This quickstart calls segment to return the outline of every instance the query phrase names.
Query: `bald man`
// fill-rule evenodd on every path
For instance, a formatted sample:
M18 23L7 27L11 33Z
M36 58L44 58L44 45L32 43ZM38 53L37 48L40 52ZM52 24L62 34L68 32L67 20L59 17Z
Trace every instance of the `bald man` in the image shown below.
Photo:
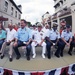
M7 45L8 46L9 44L9 60L11 63L12 59L13 49L13 45L16 33L16 31L17 30L13 29L13 25L12 24L8 24L8 28L6 29L7 33L6 41L3 43L1 50L2 54L1 55L1 59L5 58L4 57L4 51Z

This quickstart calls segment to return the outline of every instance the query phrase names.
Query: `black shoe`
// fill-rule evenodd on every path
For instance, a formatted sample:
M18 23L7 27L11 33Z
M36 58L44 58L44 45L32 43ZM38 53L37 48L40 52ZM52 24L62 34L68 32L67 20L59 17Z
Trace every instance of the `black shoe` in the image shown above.
M1 58L2 60L4 57L4 55L2 55Z
M16 58L17 60L20 59L21 55L18 55Z
M30 59L30 57L28 55L27 58L28 62Z
M55 56L58 58L60 58L60 56L55 53Z
M13 59L11 58L9 58L9 60L11 63Z
M72 53L70 52L67 53L71 56L72 56Z
M63 53L60 53L60 56L63 57Z
M1 52L0 55L2 54Z
M48 59L52 58L50 57L52 56L48 55Z

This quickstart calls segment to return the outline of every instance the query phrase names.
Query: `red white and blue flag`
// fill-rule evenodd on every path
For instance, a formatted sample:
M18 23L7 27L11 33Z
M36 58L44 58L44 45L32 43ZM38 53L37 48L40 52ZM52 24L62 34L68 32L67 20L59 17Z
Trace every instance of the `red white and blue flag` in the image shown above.
M66 67L60 68L58 68L53 70L39 71L21 71L15 70L3 69L4 68L0 67L0 75L75 75L75 64L72 64Z

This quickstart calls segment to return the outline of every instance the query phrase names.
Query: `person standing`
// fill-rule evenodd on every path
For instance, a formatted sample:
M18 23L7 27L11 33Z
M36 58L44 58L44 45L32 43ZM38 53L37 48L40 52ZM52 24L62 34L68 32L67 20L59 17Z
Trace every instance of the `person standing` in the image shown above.
M21 55L18 49L18 47L25 46L26 46L26 50L27 54L26 52L27 60L31 60L30 59L31 45L32 37L30 29L26 27L27 23L26 20L22 19L20 25L21 23L21 28L18 29L15 39L15 42L13 46L15 46L13 48L17 56L16 59L20 59Z

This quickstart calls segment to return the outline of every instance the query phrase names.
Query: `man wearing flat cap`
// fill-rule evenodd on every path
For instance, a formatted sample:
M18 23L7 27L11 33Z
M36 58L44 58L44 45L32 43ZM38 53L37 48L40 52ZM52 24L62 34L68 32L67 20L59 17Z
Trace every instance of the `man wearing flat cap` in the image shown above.
M34 32L36 33L33 34L34 38L32 41L31 47L32 45L33 58L37 57L36 56L35 47L38 46L42 46L43 47L42 52L42 57L45 58L46 45L46 43L44 41L45 38L44 33L42 30L42 26L39 22L37 25L38 26L38 30Z
M53 27L57 27L59 25L55 22L53 22Z
M57 30L57 26L59 26L55 23L53 23L53 27L52 30L49 31L46 36L46 40L47 48L46 46L47 50L47 56L49 60L51 57L51 47L53 44L53 46L57 45L58 46L57 50L61 49L60 48L60 41L59 43L60 35L58 31ZM59 55L55 54L56 57L59 57Z
M65 47L66 44L69 48L70 47L72 39L72 32L70 30L70 25L66 25L66 30L62 32L61 37L61 47L60 54L63 58L63 51ZM72 55L69 49L68 54L71 55Z

